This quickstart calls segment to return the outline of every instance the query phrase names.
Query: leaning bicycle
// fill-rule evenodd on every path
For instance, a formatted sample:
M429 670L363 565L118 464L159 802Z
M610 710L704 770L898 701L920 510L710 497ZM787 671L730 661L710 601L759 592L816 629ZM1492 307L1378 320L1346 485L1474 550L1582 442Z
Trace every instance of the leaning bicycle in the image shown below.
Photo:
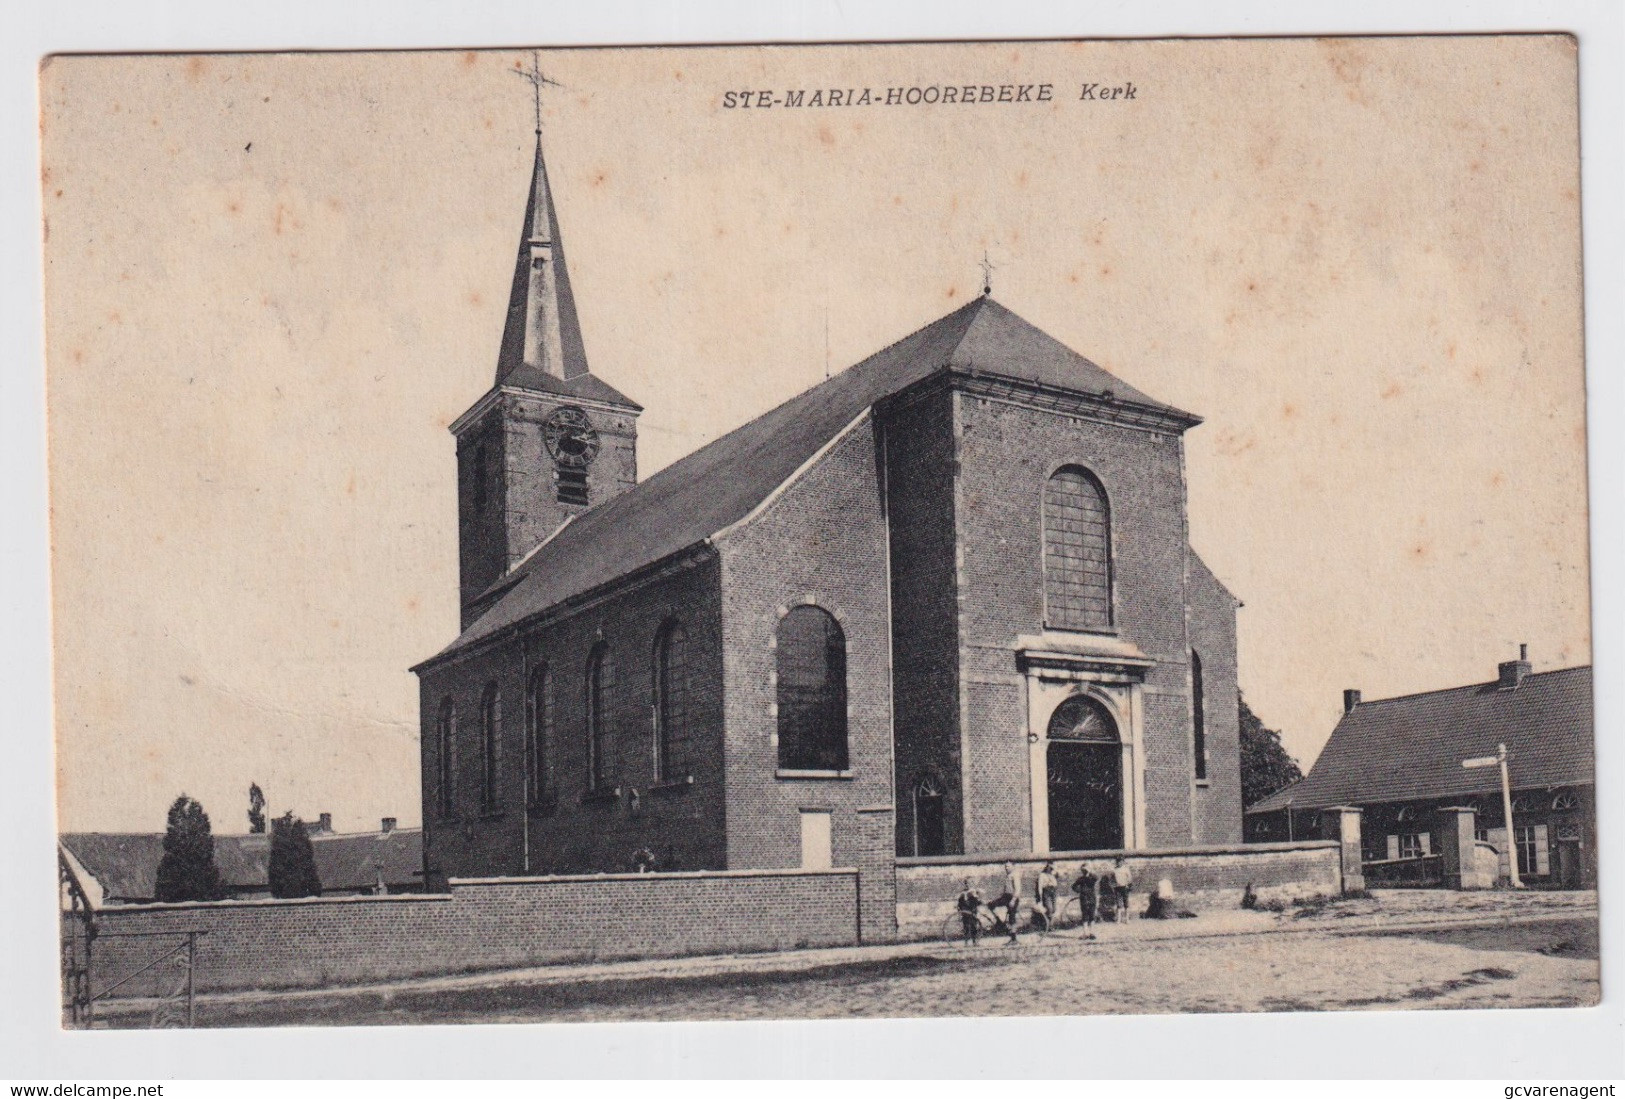
M945 918L942 924L941 935L943 942L951 944L966 941L967 938L961 912L955 911ZM1002 925L985 905L978 908L974 914L977 925L977 937L986 937L1000 932Z

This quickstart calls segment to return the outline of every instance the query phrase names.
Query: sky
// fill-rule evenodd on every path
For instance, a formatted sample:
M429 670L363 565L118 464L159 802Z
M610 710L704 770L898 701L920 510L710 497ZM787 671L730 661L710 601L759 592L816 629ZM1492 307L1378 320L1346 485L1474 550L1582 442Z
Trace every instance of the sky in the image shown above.
M638 451L644 476L957 306L979 291L984 252L998 300L1140 390L1205 417L1186 437L1191 542L1239 599L1240 684L1250 704L1307 766L1332 730L1345 686L1377 698L1484 680L1525 641L1537 671L1590 661L1574 50L1564 37L546 50L545 150L592 370L644 406ZM41 73L59 826L64 830L158 830L176 793L200 797L220 832L245 830L248 783L264 786L272 812L333 813L340 831L418 821L417 694L409 669L457 632L455 452L446 426L491 385L532 156L531 89L510 72L528 53L483 52L54 58ZM1051 85L1048 101L746 110L725 105L727 91L939 87ZM1133 99L1080 99L1088 84L1135 88Z

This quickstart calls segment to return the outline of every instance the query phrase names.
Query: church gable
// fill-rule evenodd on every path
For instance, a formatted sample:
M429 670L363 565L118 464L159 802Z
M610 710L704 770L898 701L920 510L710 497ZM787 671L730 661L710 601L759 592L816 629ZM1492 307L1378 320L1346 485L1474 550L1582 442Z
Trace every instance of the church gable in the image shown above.
M440 656L445 656L552 607L627 576L706 541L747 517L868 408L934 375L952 374L975 378L983 384L1015 385L1117 419L1147 420L1175 433L1199 422L1197 418L1140 393L987 297L975 300L704 447L614 499L577 517L502 581L506 591Z

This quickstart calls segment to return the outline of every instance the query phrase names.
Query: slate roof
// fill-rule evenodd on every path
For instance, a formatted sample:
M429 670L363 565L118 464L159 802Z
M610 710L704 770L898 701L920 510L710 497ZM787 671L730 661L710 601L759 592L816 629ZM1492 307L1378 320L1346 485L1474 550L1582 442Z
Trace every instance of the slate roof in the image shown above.
M1591 667L1584 666L1528 675L1516 690L1500 690L1496 681L1384 700L1363 701L1343 716L1307 778L1247 808L1250 814L1292 807L1298 809L1488 794L1499 790L1498 768L1464 769L1461 760L1495 754L1499 742L1507 745L1512 786L1520 789L1594 783L1594 740Z
M565 250L542 153L541 136L538 132L531 180L518 247L508 307L496 371L495 382L606 400L637 407L611 387L590 375L565 255ZM563 357L561 381L523 363L530 282L532 238L547 241L552 255L555 298L552 312L556 315Z
M389 833L311 834L312 847L324 892L335 893L357 892L375 886L381 869L386 886L399 890L422 887L422 830L397 828ZM128 902L150 901L154 896L157 868L162 856L163 833L67 833L59 840L97 881L108 900ZM237 895L268 892L269 834L214 836L216 864L228 891Z
M746 516L854 419L877 402L943 370L1007 379L1094 397L1104 405L1145 410L1189 428L1201 420L1143 394L984 295L692 453L624 493L578 516L487 593L508 589L447 648L419 669L570 599L695 546Z

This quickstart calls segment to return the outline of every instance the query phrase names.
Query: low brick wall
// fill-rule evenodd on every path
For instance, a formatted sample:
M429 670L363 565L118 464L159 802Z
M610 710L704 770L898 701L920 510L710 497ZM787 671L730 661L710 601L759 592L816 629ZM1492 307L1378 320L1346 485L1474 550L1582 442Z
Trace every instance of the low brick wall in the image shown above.
M1180 902L1194 910L1237 907L1245 887L1251 883L1261 898L1336 894L1343 888L1339 844L1330 841L1191 847L1145 851L1036 856L1029 853L909 858L899 859L897 874L898 915L901 938L927 937L938 933L967 877L987 901L1003 892L1003 863L1009 860L1020 872L1024 901L1033 899L1035 878L1045 862L1055 862L1061 904L1071 897L1070 887L1082 862L1087 861L1097 873L1112 866L1118 854L1124 855L1134 876L1135 908L1138 912L1161 879L1169 879Z
M784 870L452 880L448 894L235 901L100 908L91 976L97 993L181 940L152 932L206 931L199 941L196 976L198 990L306 987L575 961L760 951L857 943L857 872ZM120 992L149 995L154 986L142 978Z

